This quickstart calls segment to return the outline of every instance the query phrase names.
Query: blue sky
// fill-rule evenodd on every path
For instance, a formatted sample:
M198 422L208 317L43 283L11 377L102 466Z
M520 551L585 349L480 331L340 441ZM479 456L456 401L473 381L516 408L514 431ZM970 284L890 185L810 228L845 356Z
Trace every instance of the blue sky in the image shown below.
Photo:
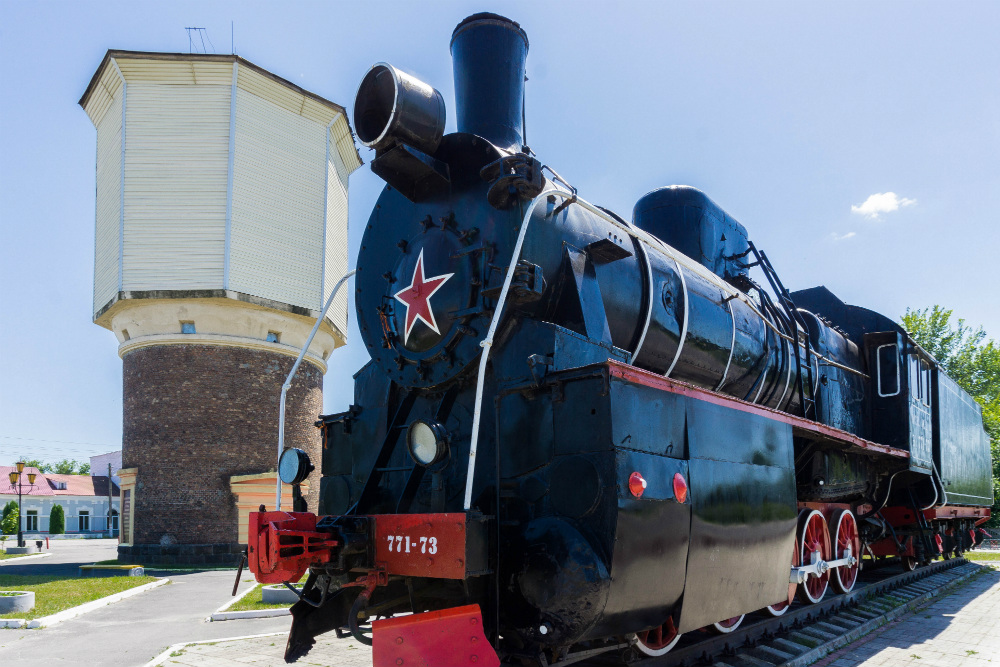
M454 130L449 36L457 21L476 11L498 11L520 22L529 34L527 136L530 147L593 201L628 216L636 199L657 186L678 183L699 187L745 225L791 289L825 284L843 299L897 317L908 308L941 304L1000 338L1000 303L996 263L1000 221L1000 3L743 2L283 2L0 2L0 226L0 463L24 453L41 459L80 458L121 447L121 363L113 334L91 323L96 132L77 102L108 48L187 52L187 26L205 27L217 53L229 53L232 20L237 54L348 108L362 74L374 61L389 61L439 88L449 108L448 131ZM327 411L343 410L352 398L352 375L366 359L351 313L350 344L333 355L325 382ZM381 183L368 169L369 151L361 149L366 162L350 182L351 262Z

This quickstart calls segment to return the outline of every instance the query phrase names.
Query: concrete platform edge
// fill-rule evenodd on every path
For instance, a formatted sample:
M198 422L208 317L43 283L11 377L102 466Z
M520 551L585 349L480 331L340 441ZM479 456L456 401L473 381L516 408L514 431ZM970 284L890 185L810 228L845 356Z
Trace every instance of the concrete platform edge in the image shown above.
M806 667L819 660L836 650L876 630L890 621L916 610L927 602L944 594L981 571L984 566L978 568L921 595L855 628L824 644L781 664L779 667Z
M263 637L280 636L286 636L286 632L268 633L262 634L230 637L215 639L177 643L170 646L141 667L157 667L160 665L175 652L188 646L203 644L215 644L223 642L251 639Z

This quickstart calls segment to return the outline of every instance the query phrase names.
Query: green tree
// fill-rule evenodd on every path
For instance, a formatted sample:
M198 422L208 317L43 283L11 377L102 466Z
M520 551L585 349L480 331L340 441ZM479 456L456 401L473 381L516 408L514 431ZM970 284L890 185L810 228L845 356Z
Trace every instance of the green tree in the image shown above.
M989 525L1000 526L1000 346L992 339L987 340L987 335L983 327L973 328L960 318L952 323L953 311L936 305L922 310L908 310L901 319L903 325L918 344L933 355L949 375L979 403L982 408L984 426L991 440L994 487L993 517Z
M18 506L16 501L10 501L4 506L0 520L0 534L9 535L15 535L18 531Z
M65 533L65 516L64 511L61 505L56 504L51 510L49 524L49 533L55 535Z
M18 460L25 462L26 467L33 467L43 473L49 472L53 472L51 464L45 463L37 459L27 459L26 457L22 457Z
M89 475L91 471L91 467L89 462L81 464L78 470L78 474L83 475Z
M77 461L68 459L63 459L52 466L51 472L58 474L75 474L78 465Z

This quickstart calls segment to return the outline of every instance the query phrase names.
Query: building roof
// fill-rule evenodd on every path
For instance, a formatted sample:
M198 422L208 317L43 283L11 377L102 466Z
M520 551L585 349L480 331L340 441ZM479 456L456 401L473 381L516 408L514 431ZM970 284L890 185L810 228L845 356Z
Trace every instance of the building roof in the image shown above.
M25 467L22 473L22 483L25 485L22 490L22 495L43 496L48 496L55 495L45 478L44 474L34 467ZM9 478L9 474L16 471L16 467L12 466L0 466L0 494L8 494L17 495L17 487L11 484ZM28 475L32 473L36 474L35 484L30 487L27 486L28 480Z
M71 474L63 475L45 473L46 477L54 495L91 496L101 496L106 497L108 493L108 476L77 475ZM117 496L120 492L119 487L112 482L112 495ZM55 488L58 482L65 482L66 489Z
M213 54L148 52L111 49L107 51L100 65L95 72L79 102L80 106L86 109L88 101L98 84L104 71L112 60L127 59L202 62L236 62L242 67L246 67L275 82L342 114L353 142L353 132L345 107L311 92L235 54ZM354 152L358 165L364 164L355 145Z
M26 467L22 473L25 486L22 491L23 496L88 496L107 497L108 487L109 480L107 476L100 476L42 473L33 467ZM0 495L17 495L17 487L11 484L8 475L17 469L12 466L0 466ZM30 472L36 474L35 483L31 487L27 487L27 476ZM120 493L120 488L111 481L112 495L117 497ZM59 488L60 482L65 483L66 489Z

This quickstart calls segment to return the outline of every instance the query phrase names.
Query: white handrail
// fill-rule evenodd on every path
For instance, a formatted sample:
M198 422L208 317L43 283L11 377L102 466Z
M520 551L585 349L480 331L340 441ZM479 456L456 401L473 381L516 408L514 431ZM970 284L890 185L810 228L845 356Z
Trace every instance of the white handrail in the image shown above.
M487 335L480 345L483 349L480 357L475 398L469 460L464 501L464 510L470 510L474 477L485 375L485 371L489 353L515 271L516 265L519 260L529 221L536 207L550 195L559 194L566 196L570 195L556 188L550 188L537 195L530 203L523 218L510 262Z
M285 381L281 388L279 414L279 429L277 454L279 462L284 449L285 416L286 408L286 395L291 385L293 379L334 299L340 288L349 278L355 274L357 270L350 270L337 282ZM276 511L281 511L281 479L277 472L277 462L276 464L276 501L275 505Z

